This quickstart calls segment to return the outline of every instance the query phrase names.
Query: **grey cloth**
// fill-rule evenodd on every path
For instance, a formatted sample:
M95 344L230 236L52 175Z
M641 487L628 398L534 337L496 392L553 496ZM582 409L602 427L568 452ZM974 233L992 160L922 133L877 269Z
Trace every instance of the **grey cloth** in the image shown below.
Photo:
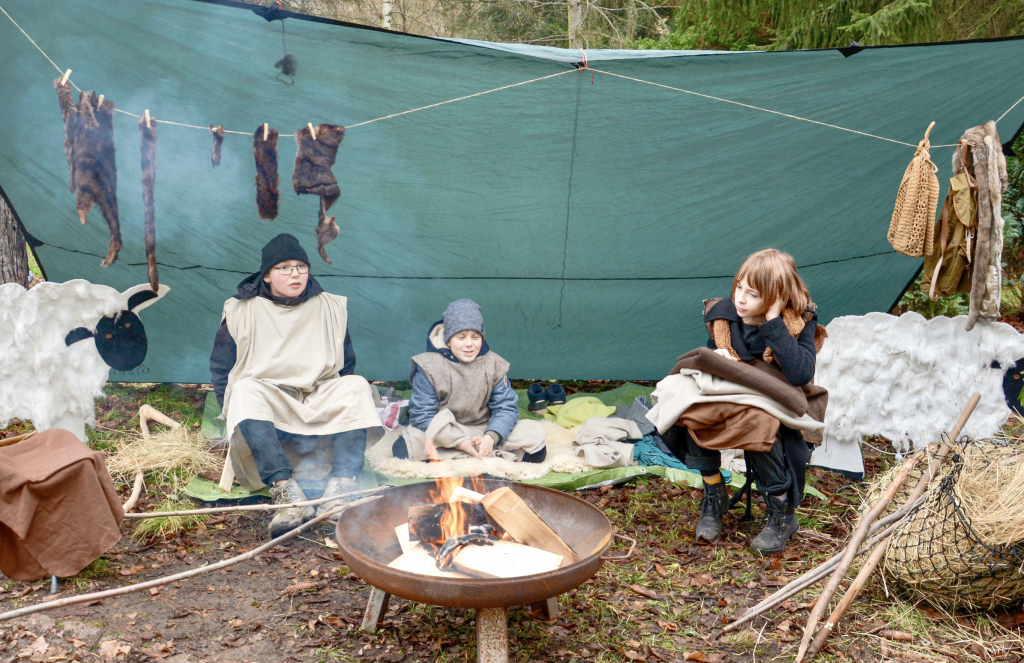
M454 335L466 330L478 331L481 335L485 335L485 328L480 306L470 299L461 299L450 303L443 315L444 341L446 345Z
M616 418L593 417L584 422L573 442L574 453L578 456L582 455L588 464L596 468L604 468L625 467L635 463L633 459L633 445L624 441L631 439L641 439L642 436L635 422L626 419Z

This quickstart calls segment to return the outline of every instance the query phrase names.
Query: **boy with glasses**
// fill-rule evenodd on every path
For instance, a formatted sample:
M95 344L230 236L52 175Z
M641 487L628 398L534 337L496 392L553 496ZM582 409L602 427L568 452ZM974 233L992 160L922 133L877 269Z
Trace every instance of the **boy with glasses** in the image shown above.
M263 247L261 270L239 283L236 296L225 302L222 321L211 357L212 384L226 420L230 469L246 490L257 490L269 484L274 503L300 502L307 499L292 476L292 466L284 452L283 442L309 448L328 440L334 454L324 497L334 497L356 488L363 465L367 429L380 425L368 381L354 374L355 357L347 327L347 298L325 292L309 271L308 256L294 236L282 233ZM270 524L270 536L276 537L314 516L314 507L279 509ZM326 502L319 508L326 511L337 503Z

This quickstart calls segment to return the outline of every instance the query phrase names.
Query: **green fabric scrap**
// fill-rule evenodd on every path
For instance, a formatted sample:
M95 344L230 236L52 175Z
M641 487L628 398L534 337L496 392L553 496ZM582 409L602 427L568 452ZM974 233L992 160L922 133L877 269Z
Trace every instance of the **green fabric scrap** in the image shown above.
M211 438L223 438L226 433L226 423L218 418L221 414L221 408L213 391L209 391L207 395L203 411L202 421L200 430L202 435Z

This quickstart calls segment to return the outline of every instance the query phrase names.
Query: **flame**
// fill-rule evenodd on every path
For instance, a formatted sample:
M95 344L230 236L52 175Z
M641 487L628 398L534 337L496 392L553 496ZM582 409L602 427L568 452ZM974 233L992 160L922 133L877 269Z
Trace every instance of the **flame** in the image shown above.
M445 540L454 536L468 533L468 519L469 509L464 508L460 500L452 497L455 490L461 487L484 495L487 491L485 482L481 476L469 477L469 487L465 486L467 480L460 478L441 478L435 479L435 485L428 493L431 502L438 504L450 504L451 507L442 518L440 522L440 529Z

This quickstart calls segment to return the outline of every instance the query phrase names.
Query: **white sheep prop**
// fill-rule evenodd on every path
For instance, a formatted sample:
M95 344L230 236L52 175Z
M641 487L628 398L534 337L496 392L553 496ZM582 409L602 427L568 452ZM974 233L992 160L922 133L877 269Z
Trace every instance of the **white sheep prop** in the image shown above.
M72 330L81 327L94 331L100 319L127 310L130 297L150 288L148 283L133 287L122 293L109 286L93 284L84 280L73 280L63 283L44 282L29 290L18 284L0 284L0 369L0 428L5 427L11 418L30 419L38 430L56 427L69 429L84 441L84 424L95 425L94 399L104 396L102 390L108 378L109 367L100 356L94 339L90 338L67 345L65 339ZM162 284L156 297L134 307L136 313L165 295L170 289Z
M816 382L829 390L824 443L815 450L811 464L858 473L863 472L860 444L863 435L877 435L890 439L899 450L918 448L937 439L954 424L974 391L982 397L964 432L974 437L996 435L1011 414L1004 397L1002 383L1004 371L1024 356L1024 336L1007 324L982 320L969 332L965 330L965 315L954 318L939 317L929 320L912 311L898 317L881 313L835 318L827 327L829 337L818 356ZM997 361L1004 369L991 367Z

